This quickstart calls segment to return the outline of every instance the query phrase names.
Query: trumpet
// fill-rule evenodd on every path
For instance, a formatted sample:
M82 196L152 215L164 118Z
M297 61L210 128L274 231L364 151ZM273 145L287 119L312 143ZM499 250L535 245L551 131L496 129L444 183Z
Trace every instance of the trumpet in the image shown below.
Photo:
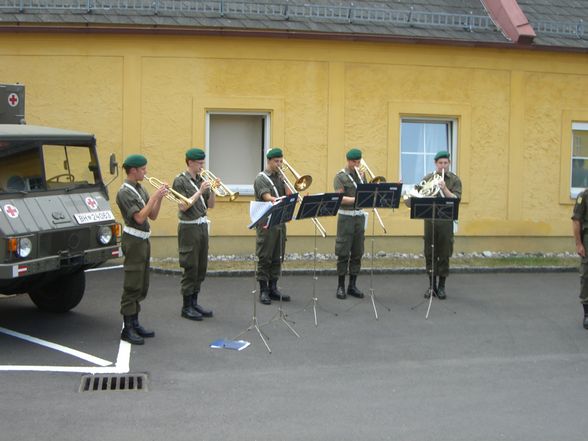
M164 196L169 200L177 204L183 204L187 207L191 206L192 202L190 199L184 196L170 187L168 187L168 193ZM159 179L153 177L149 177L145 175L144 178L150 184L157 189L167 185Z
M285 185L291 193L298 193L298 201L302 203L302 197L300 196L300 192L308 188L312 182L312 177L309 175L304 175L302 176L294 170L292 166L283 158L282 165L278 170L281 175ZM327 236L326 230L317 218L310 218L323 238ZM285 173L285 170L289 170L292 175L297 179L294 184L289 180Z
M201 177L210 184L211 189L217 196L222 197L228 197L230 201L234 201L235 199L239 197L239 192L233 192L223 183L209 170L202 170L200 173Z
M369 183L381 183L386 182L386 178L383 176L376 176L370 169L366 162L361 158L360 166L355 168L357 174L361 184L365 183L361 175L364 174L369 178ZM385 234L387 234L387 231L380 215L377 208L373 207L373 211L379 222Z

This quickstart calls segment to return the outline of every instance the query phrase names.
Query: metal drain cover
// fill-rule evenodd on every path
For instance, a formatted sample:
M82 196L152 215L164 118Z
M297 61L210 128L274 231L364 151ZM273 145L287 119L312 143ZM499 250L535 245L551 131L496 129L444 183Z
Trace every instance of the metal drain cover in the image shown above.
M89 374L82 376L79 392L119 391L148 391L148 378L147 374L123 374L93 375Z

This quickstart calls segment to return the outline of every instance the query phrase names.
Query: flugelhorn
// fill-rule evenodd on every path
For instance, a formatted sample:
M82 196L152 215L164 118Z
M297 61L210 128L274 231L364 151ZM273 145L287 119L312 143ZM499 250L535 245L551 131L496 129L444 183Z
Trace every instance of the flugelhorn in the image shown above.
M239 196L239 192L233 192L209 170L203 169L200 173L201 177L210 184L211 189L217 196L222 197L228 197L230 201L234 201Z
M172 188L168 186L168 193L164 196L169 200L177 204L183 204L187 207L191 206L192 202L190 199L184 196ZM145 174L144 178L150 184L157 189L167 185L167 184L156 178L147 176Z
M291 193L298 193L298 201L302 203L302 197L300 196L300 192L308 188L312 182L312 177L309 175L304 175L302 176L294 170L292 166L284 159L282 161L282 166L278 168L278 170L283 180L285 185ZM326 230L317 218L310 218L323 238L327 236ZM294 184L289 180L285 173L284 169L289 170L292 175L297 179Z
M368 177L370 183L381 183L386 182L386 178L383 176L376 176L369 168L366 162L361 158L360 166L355 168L357 174L359 179L362 184L365 183L361 175L365 173L366 177ZM378 220L378 221L382 228L385 234L387 234L387 231L379 213L377 208L373 207L373 211Z

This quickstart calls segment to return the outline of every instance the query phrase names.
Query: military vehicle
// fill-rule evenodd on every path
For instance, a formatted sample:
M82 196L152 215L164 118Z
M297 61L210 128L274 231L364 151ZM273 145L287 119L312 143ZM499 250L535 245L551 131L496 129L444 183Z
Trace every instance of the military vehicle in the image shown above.
M40 309L55 312L65 312L75 307L82 299L85 288L85 270L100 265L106 261L120 256L120 225L115 220L108 199L107 188L103 181L98 159L94 134L24 124L24 85L0 85L0 294L27 294ZM115 157L111 156L110 172L114 175L116 168Z

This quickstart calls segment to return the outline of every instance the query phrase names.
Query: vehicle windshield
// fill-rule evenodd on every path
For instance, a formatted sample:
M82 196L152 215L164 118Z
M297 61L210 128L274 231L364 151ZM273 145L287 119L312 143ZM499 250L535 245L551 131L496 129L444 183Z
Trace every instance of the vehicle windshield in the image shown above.
M59 189L73 190L77 187L96 185L100 179L98 163L92 148L84 146L44 145L40 148L36 145L29 148L21 148L11 151L3 151L0 160L0 192L29 192Z

